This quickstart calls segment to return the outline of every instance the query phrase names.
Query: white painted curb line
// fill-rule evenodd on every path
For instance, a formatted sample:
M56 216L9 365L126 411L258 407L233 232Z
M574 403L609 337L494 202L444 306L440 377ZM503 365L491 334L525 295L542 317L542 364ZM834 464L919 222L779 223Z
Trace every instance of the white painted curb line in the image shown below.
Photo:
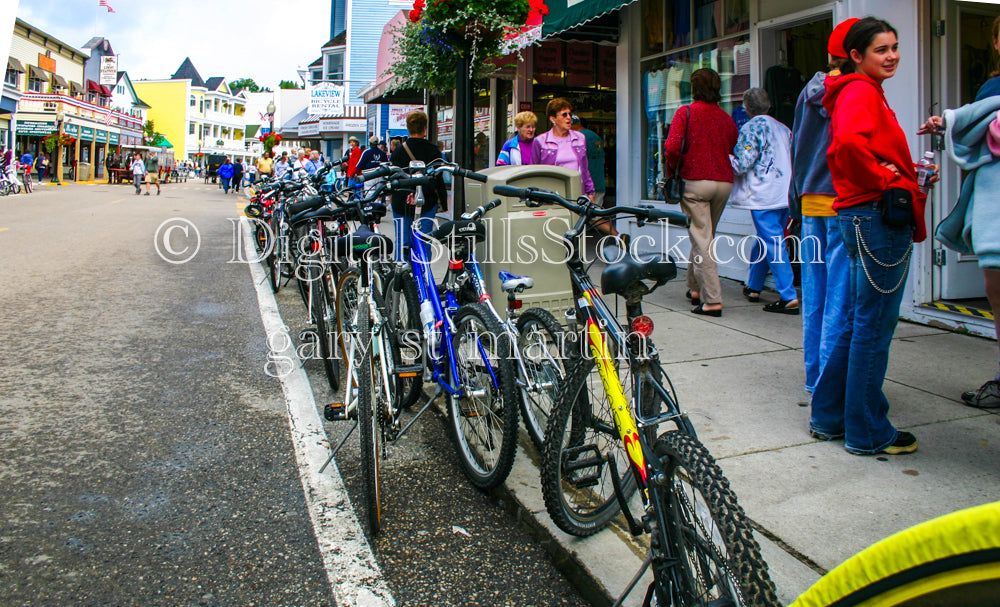
M355 514L335 462L331 462L322 476L318 472L329 456L329 441L318 413L309 380L278 310L278 305L260 263L250 262L249 266L257 293L260 311L271 355L291 362L291 371L279 376L285 396L294 450L310 516L336 604L340 606L379 607L392 607L396 604L388 588L368 543L362 527ZM249 222L241 215L245 260L257 259Z

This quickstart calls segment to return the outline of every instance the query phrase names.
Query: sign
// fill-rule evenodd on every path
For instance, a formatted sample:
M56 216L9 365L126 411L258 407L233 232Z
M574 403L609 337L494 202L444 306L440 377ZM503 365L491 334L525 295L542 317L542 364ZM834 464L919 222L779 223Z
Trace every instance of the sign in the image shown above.
M345 94L345 86L326 82L322 82L314 84L310 87L308 92L309 100L309 107L308 114L314 116L342 116L344 112Z
M56 126L53 122L31 121L26 121L18 120L16 123L16 134L19 136L44 136L53 133L57 131Z
M99 130L96 133L96 142L100 143L104 143L108 142L108 132Z
M426 111L425 106L421 105L389 105L389 112L388 128L391 130L396 129L406 129L406 116L411 112L417 110Z
M326 133L335 132L365 132L368 125L366 119L335 118L331 119L325 118L320 121L319 126L319 131Z
M309 123L301 123L298 125L297 132L299 137L306 137L318 135L320 131L320 125L319 121Z
M94 129L89 127L80 127L80 140L94 141Z
M532 102L528 101L519 101L519 112L532 111Z
M56 69L56 60L43 54L39 53L38 56L38 65L39 67L52 73L55 73Z
M111 132L107 135L109 135L109 143L112 145L119 145L120 140L119 135L120 134Z
M77 125L71 124L63 124L63 133L75 136L79 136L79 129Z
M106 56L102 56L100 64L100 79L99 84L109 86L113 86L117 84L118 58L114 55L110 55Z

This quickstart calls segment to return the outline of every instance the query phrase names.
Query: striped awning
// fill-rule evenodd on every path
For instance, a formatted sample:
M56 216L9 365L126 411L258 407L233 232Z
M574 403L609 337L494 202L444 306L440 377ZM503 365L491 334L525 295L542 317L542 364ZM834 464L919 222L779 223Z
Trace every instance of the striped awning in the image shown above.
M70 81L70 89L71 95L82 95L86 92L82 85L76 82Z
M30 64L27 66L29 77L30 79L49 80L51 76L49 72L37 66L31 65Z
M547 0L546 4L550 10L543 20L542 31L543 37L551 37L605 15L631 3L636 0Z
M8 60L7 69L15 71L19 73L24 73L25 69L19 60L9 56Z
M69 89L69 85L67 81L62 77L56 74L52 74L52 83L54 87L58 88Z

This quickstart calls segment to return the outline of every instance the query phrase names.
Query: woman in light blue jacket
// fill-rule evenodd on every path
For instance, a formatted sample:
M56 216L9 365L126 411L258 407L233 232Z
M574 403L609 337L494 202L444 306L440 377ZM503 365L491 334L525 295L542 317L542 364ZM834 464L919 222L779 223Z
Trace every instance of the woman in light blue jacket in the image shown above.
M503 145L496 162L497 166L510 165L514 166L526 164L530 156L531 145L535 135L537 124L537 117L533 112L525 111L519 113L514 117L515 135Z
M786 126L766 114L771 102L762 88L751 88L744 93L742 105L751 119L742 127L731 160L737 178L728 203L735 208L744 208L751 211L757 237L750 258L750 270L743 294L751 301L758 300L769 266L773 275L780 299L763 307L764 311L796 315L800 313L799 304L789 257L785 248L784 231L789 219L788 195L792 174L791 151L791 132Z

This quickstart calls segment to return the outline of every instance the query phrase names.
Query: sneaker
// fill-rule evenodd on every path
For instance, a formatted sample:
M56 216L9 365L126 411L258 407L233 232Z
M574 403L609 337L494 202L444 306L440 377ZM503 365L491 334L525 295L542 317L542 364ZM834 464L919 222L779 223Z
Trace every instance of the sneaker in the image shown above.
M903 431L899 431L896 439L892 444L884 448L881 452L890 455L905 454L915 452L918 447L917 440L913 434Z
M832 436L828 436L820 433L814 430L810 430L809 433L811 438L822 441L826 441L835 440L843 437L843 435Z
M977 390L964 392L961 396L962 401L968 406L985 409L991 409L1000 407L1000 381L994 380L989 380Z

